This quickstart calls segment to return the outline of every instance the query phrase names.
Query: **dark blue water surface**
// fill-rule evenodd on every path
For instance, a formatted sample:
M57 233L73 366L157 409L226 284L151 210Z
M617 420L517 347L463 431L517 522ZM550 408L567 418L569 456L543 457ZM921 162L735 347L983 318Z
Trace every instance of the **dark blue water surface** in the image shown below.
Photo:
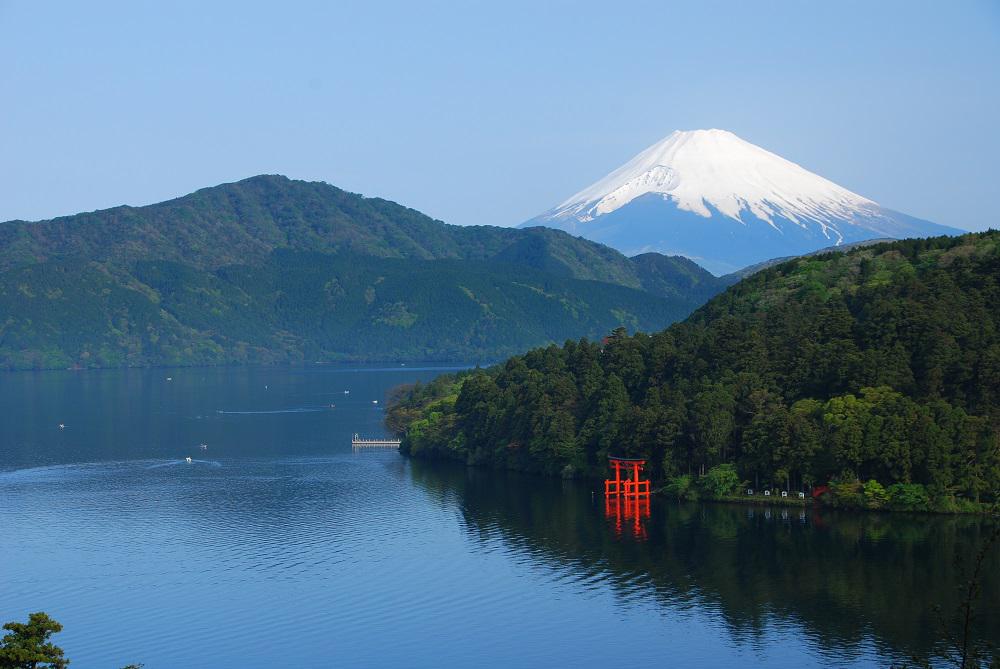
M24 619L30 611L44 610L66 626L56 638L76 668L111 668L142 661L148 669L180 667L330 667L887 666L892 660L940 652L939 605L947 618L958 602L956 587L988 527L981 518L813 513L796 509L678 504L654 499L648 519L609 510L590 485L407 460L392 450L351 450L352 433L381 434L385 395L396 384L431 379L440 370L400 367L321 369L192 369L0 374L0 620ZM1000 559L989 557L976 639L1000 638Z

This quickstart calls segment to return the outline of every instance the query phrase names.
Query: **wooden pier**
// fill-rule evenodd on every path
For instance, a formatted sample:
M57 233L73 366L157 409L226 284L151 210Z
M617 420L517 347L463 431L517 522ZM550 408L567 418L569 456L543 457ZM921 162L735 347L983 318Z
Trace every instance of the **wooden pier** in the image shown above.
M352 439L352 448L365 448L369 447L378 448L397 448L401 445L401 440L397 438L374 437L376 438L361 437L359 434L355 434Z

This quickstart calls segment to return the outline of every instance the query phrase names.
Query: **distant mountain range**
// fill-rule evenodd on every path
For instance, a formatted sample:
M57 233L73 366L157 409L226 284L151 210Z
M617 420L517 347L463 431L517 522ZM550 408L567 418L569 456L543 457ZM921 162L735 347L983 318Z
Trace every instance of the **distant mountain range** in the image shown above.
M349 360L490 360L551 342L605 334L616 326L654 331L682 318L728 284L686 258L647 254L630 259L610 248L554 230L450 226L390 201L351 194L327 184L295 181L279 176L258 176L145 207L120 207L37 222L0 222L0 368L291 362Z
M764 149L751 144L726 130L675 131L603 178L552 209L524 223L521 228L541 225L559 229L611 246L629 255L652 251L689 257L719 275L777 257L797 256L824 248L877 238L900 238L960 234L964 231L926 221L885 208Z

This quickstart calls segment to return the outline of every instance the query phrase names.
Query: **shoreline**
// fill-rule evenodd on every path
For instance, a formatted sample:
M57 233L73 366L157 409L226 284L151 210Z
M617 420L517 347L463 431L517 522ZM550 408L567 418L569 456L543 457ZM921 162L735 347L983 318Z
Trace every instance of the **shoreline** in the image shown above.
M756 495L752 496L731 495L719 498L707 497L699 497L693 500L682 500L674 499L674 501L703 502L749 506L774 506L783 507L819 509L842 512L872 513L883 514L910 513L949 516L963 515L968 516L991 516L991 506L980 502L978 509L957 509L953 510L927 509L910 509L886 507L880 508L870 508L854 506L840 506L829 504L808 496L803 499ZM654 496L671 499L662 487L653 491Z
M695 499L678 499L667 494L662 486L651 491L652 497L677 502L701 502L762 507L769 506L809 509L819 509L843 512L852 512L886 514L911 513L944 516L991 516L991 506L982 502L976 503L979 508L950 510L932 509L908 509L887 507L879 508L869 508L853 506L841 506L826 504L807 495L804 499L788 497L756 495L731 495L720 498L700 496ZM456 459L414 456L401 450L398 452L405 458L431 463L446 463L480 471L509 472L556 481L567 479L557 475L552 475L541 472L499 468L484 464L476 464ZM600 486L604 479L598 477L578 476L567 480L584 482L595 487L595 494L601 493Z

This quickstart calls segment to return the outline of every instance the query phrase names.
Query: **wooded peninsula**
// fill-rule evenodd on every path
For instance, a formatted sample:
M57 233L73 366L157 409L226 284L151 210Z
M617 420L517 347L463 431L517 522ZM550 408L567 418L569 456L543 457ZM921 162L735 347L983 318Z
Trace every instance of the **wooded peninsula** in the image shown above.
M749 277L709 301L685 320L653 335L616 330L602 341L580 340L533 350L490 368L443 376L427 384L399 389L392 400L386 423L403 436L402 451L414 457L455 459L466 463L567 477L604 477L607 455L647 458L655 484L678 498L727 498L743 488L807 491L828 484L825 502L846 507L954 512L979 510L1000 491L1000 231L962 236L907 240L788 261Z

